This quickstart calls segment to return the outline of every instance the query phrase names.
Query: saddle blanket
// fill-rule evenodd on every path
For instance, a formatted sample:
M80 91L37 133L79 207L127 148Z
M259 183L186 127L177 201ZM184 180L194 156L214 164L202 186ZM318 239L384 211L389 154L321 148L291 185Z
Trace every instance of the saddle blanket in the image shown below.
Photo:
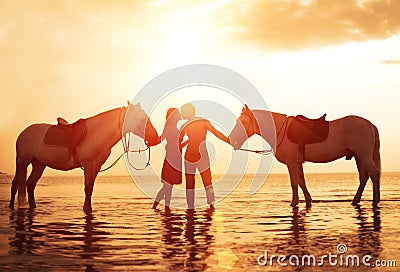
M45 144L49 145L62 147L73 148L85 137L87 130L86 119L81 119L76 122L72 124L60 124L51 126L48 130L45 136L44 141Z
M298 145L298 151L300 155L298 161L303 162L305 161L305 145L323 142L327 139L329 132L329 122L325 120L326 114L317 119L309 119L301 115L296 116L290 124L288 128L287 136L290 141Z

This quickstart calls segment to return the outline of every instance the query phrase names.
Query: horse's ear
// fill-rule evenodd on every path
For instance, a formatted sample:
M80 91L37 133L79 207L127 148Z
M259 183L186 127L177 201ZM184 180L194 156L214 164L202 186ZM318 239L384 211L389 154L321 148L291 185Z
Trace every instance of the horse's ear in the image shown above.
M131 105L130 101L127 100L128 107L129 106Z
M139 102L135 105L138 109L142 109L141 104Z
M244 108L248 110L250 109L248 107L246 103L244 107Z

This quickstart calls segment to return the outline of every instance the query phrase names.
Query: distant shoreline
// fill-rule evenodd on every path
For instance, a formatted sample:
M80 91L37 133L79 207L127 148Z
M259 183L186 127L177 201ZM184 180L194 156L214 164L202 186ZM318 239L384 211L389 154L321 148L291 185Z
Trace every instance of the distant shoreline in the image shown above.
M310 173L305 173L306 177L308 175L320 175L345 174L351 174L358 175L358 172L312 172ZM82 177L82 175L76 174L71 175L65 174L67 175L43 175L43 177ZM130 175L118 174L109 174L111 175L103 174L105 175L100 175L97 177L130 177ZM388 171L386 172L382 172L382 175L389 174L396 174L400 173L400 171ZM271 173L267 175L290 175L287 173ZM224 174L218 173L213 174L213 176L221 176ZM226 174L229 175L243 175L239 173L232 173L230 174ZM245 176L249 176L254 175L254 173L246 173ZM142 175L136 175L139 176L153 176L144 174ZM257 176L262 175L266 175L263 173L258 173Z

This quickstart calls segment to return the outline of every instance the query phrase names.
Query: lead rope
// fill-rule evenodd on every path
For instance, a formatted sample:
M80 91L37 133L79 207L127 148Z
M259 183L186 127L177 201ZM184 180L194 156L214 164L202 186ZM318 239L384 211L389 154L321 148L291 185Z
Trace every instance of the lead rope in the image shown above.
M146 169L150 164L150 156L151 152L150 151L150 147L145 148L147 149L142 149L132 150L126 149L112 164L104 169L102 169L98 172L103 172L108 170L117 164L117 162L121 159L124 154L127 154L127 160L130 166L134 169L138 171ZM141 168L138 168L134 166L133 165L130 161L129 158L129 152L136 153L140 153L145 151L148 150L148 161L147 161L145 166ZM80 168L83 170L83 167Z

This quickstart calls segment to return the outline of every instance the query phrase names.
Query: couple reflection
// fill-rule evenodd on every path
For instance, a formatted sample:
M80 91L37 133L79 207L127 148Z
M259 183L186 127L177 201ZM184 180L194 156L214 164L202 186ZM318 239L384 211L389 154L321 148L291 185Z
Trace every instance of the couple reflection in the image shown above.
M212 217L209 211L186 210L185 212L160 212L163 227L162 240L165 245L165 249L162 253L162 258L168 260L168 270L204 270L206 267L206 258L212 254L211 247L214 241L214 236L210 232L210 228L212 224Z

